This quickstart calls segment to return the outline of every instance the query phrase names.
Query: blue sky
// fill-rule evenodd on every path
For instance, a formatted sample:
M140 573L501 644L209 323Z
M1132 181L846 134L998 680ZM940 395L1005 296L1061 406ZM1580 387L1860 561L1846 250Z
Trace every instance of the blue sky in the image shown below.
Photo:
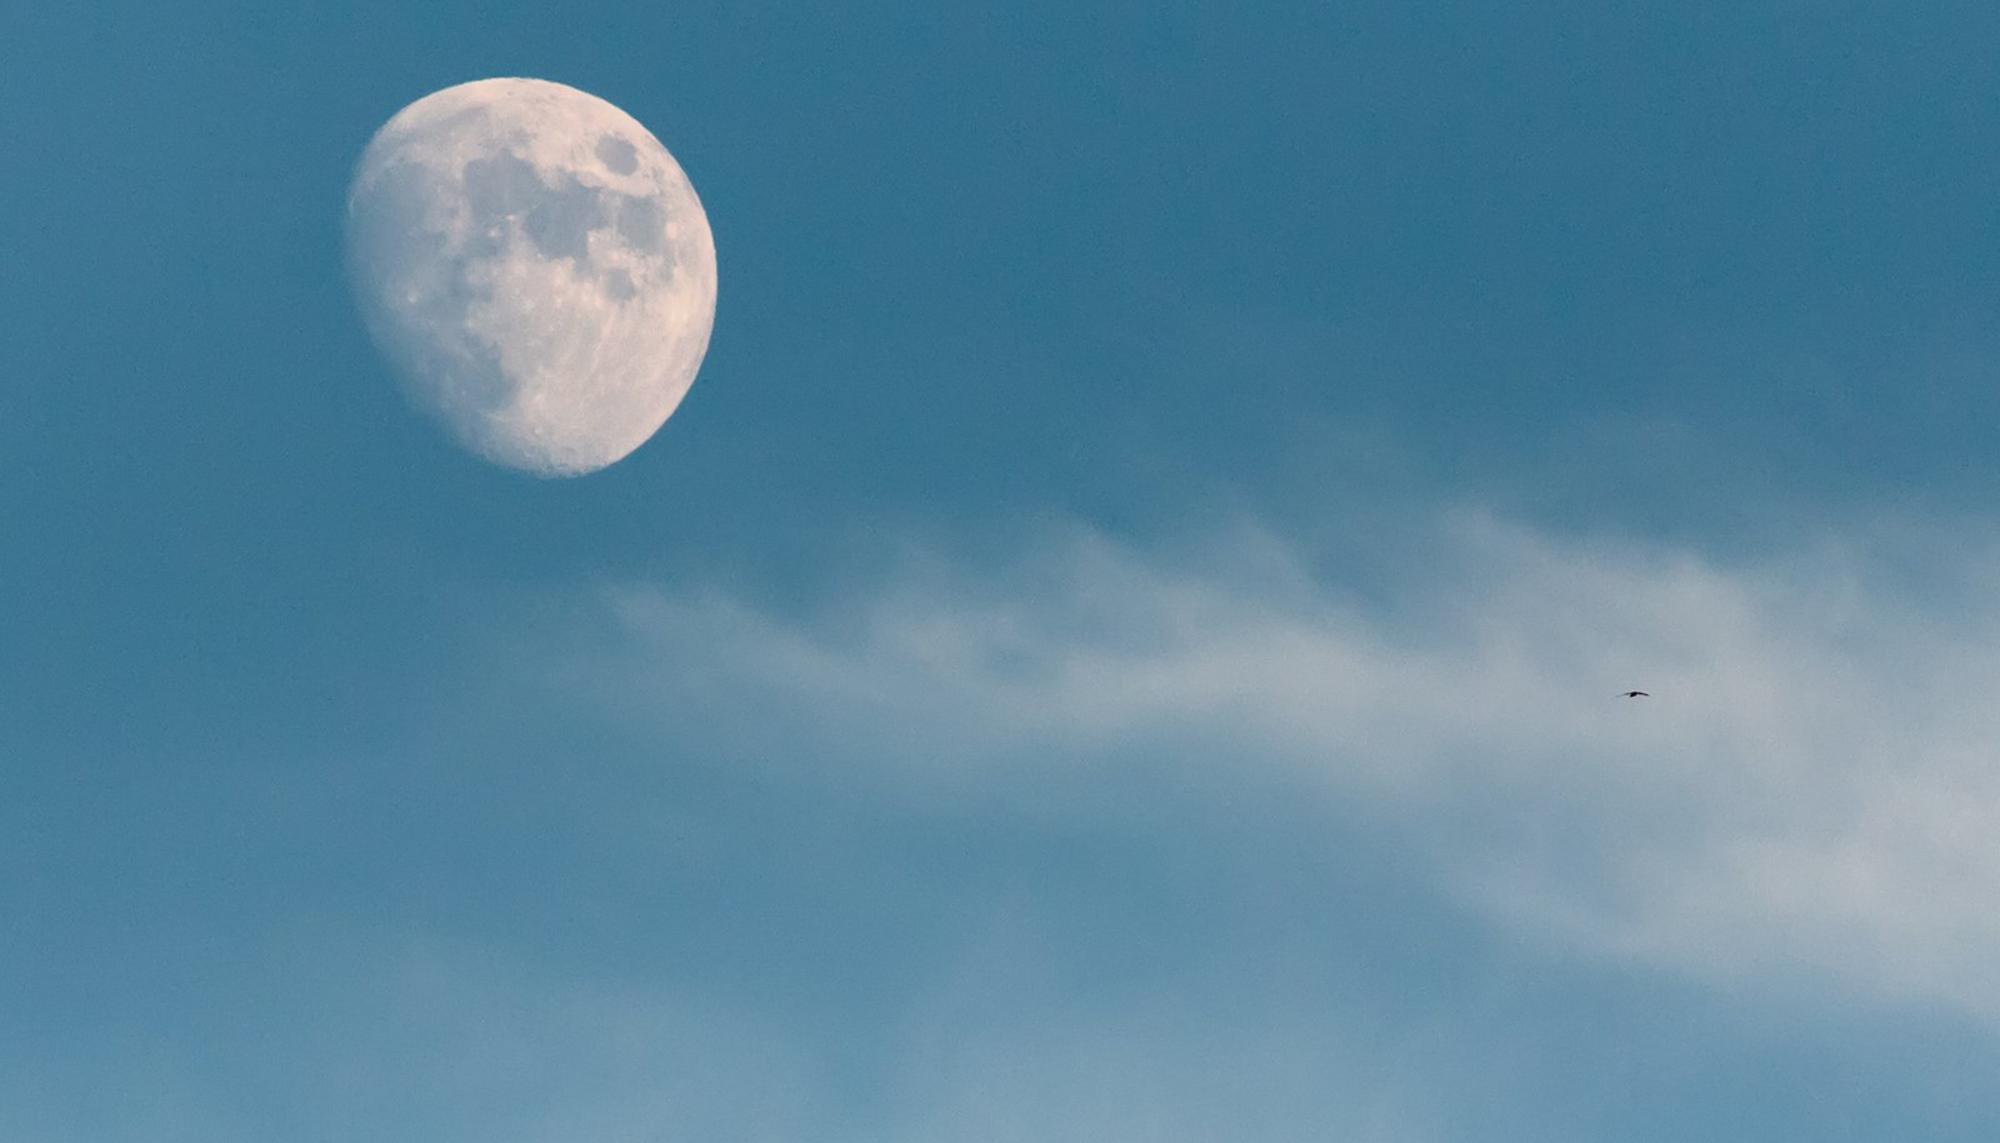
M750 2L705 6L357 5L335 14L196 4L11 13L1 37L0 313L0 1136L25 1140L1576 1140L1993 1138L2000 1023L1995 682L2000 684L1995 367L2000 11L1983 4L1453 5L862 5L838 12ZM381 121L428 91L495 74L552 78L618 103L674 151L710 212L722 281L713 346L688 400L648 446L590 478L537 482L468 457L407 408L361 327L341 272L342 202L355 159Z

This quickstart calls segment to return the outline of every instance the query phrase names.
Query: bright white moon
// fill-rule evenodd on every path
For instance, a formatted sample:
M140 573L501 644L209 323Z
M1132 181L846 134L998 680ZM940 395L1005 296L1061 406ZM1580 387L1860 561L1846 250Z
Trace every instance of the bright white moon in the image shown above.
M401 377L413 402L440 421L466 447L496 463L544 476L584 474L617 462L651 437L682 401L706 352L716 304L716 266L712 236L701 204L681 168L657 139L629 115L595 96L553 82L503 77L436 91L402 109L375 134L358 164L346 205L350 275L368 328Z

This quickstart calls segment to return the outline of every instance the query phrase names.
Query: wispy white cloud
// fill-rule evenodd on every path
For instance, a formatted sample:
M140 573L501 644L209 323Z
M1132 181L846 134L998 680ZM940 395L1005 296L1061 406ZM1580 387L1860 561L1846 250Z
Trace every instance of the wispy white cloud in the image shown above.
M1848 535L1732 563L1654 544L1550 537L1474 514L1438 523L1421 558L1365 599L1298 550L1251 527L1174 553L1137 552L1076 528L1046 536L998 568L919 554L801 619L721 593L636 587L606 596L621 642L571 661L576 687L665 735L696 721L785 766L907 798L1003 798L1050 813L1086 813L1145 799L1163 783L1225 795L1234 783L1273 781L1389 820L1448 890L1543 940L1738 981L1806 978L1875 997L1938 1003L2000 1021L2000 922L1986 904L2000 891L2000 703L2000 611L1984 601L2000 570L1991 545L1949 533ZM1654 693L1649 701L1615 697L1630 686Z
M554 704L543 673L509 719L471 711L478 736L453 748L492 766L464 785L500 802L462 808L459 773L416 818L441 820L438 848L459 845L496 812L511 824L475 864L479 884L445 882L438 900L479 895L490 879L544 887L533 907L343 911L253 959L255 980L191 973L187 1015L134 1018L129 1036L0 1061L0 1125L27 1139L328 1138L1094 1140L1494 1138L1493 1108L1509 1102L1524 1138L1601 1137L1605 1117L1536 1118L1564 1068L1517 1068L1527 1092L1513 1091L1505 1056L1542 1057L1576 1025L1524 1017L1543 995L1488 948L1405 966L1410 950L1479 932L1433 902L1338 898L1330 910L1296 906L1297 888L1387 835L1417 876L1491 921L1560 948L1722 983L1929 1004L2000 1021L2000 992L1987 980L2000 932L1983 907L2000 885L2000 783L1990 774L2000 617L1982 602L2000 559L1964 537L1860 535L1755 560L1723 561L1653 544L1558 538L1467 515L1428 525L1397 576L1315 564L1314 552L1248 527L1173 549L1134 550L1078 528L1049 532L997 564L915 551L873 576L828 569L823 604L804 614L717 590L638 586L604 593L522 641L522 661L541 673L564 646ZM607 727L682 765L758 765L750 800L800 805L849 819L735 878L714 872L802 820L625 780L628 738L586 737ZM1241 843L1246 815L1276 788L1338 833L1365 818L1381 831L1277 876L1265 856L1298 857L1297 820L1277 824L1271 849ZM1119 866L1031 873L940 828L1000 820L1012 847L1060 836L1112 837ZM578 784L533 742L510 755L495 744L531 724L546 740L614 742L619 781ZM626 885L647 886L628 920L552 905L574 885ZM1198 826L1207 800L1236 802L1217 833L1118 847L1138 830ZM1337 965L1332 942L1367 939L1401 907L1428 918ZM800 949L714 973L711 952L789 939ZM549 934L578 916L620 937L612 951ZM1209 899L1254 894L1274 880L1283 906L1208 907ZM1130 864L1194 850L1200 855L1150 881ZM677 941L687 929L731 926L738 903L751 919L712 943ZM120 1100L92 1100L91 1082L108 1073L128 1079ZM530 813L529 798L582 802L574 813ZM879 870L928 864L923 877L883 885ZM310 766L299 781L353 780ZM1704 1050L1676 1041L1654 1058Z

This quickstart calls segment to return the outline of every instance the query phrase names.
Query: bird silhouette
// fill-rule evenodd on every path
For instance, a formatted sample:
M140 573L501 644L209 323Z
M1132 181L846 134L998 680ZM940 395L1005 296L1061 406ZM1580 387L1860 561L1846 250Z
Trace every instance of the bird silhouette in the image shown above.
M1626 698L1651 697L1648 692L1635 690L1631 691L1625 692L1620 696Z

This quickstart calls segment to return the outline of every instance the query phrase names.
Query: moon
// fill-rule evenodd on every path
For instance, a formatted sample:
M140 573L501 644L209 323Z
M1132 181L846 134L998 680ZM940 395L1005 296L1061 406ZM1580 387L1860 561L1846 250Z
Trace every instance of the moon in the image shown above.
M682 402L705 356L714 319L717 279L713 238L701 203L680 165L645 127L611 103L571 87L537 79L495 77L446 88L405 106L375 133L357 164L346 203L347 268L365 324L418 408L437 420L462 446L499 465L546 477L584 475L621 460L651 437Z

